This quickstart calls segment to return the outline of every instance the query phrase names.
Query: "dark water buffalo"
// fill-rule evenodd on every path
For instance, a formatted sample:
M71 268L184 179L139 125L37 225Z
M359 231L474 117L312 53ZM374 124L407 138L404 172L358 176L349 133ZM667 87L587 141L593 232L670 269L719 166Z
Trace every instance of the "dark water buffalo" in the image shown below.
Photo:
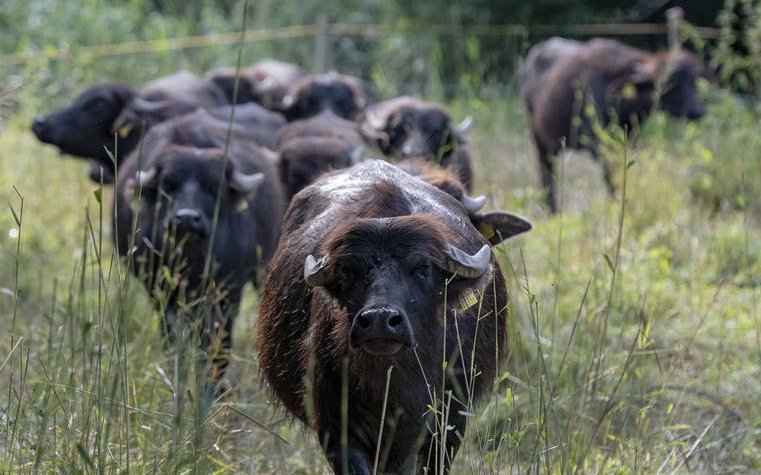
M115 131L139 129L143 123L147 128L171 118L193 111L198 108L211 108L224 105L228 103L222 91L214 84L188 71L180 71L171 75L154 80L144 85L136 96L130 101L117 118L113 126Z
M325 173L332 171L350 167L354 164L362 153L362 148L357 148L346 141L335 138L311 137L306 136L288 140L278 149L279 155L279 160L278 164L281 182L284 187L286 199L290 201L293 196Z
M337 116L349 120L353 120L369 105L376 101L371 85L362 80L351 76L331 72L331 73L312 75L304 77L292 86L283 100L281 110L289 121L305 119L319 114L324 111L331 111Z
M284 117L280 114L269 110L255 103L248 103L235 105L222 106L209 109L197 109L197 112L204 112L216 119L218 126L228 127L232 111L234 107L234 128L257 144L271 149L275 147L275 140L281 128L287 124Z
M344 171L327 175L295 196L284 219L283 234L269 269L256 328L261 369L276 396L290 413L314 429L335 473L371 474L380 426L384 425L379 473L435 473L454 458L466 426L465 404L482 399L491 386L504 337L507 294L503 277L489 245L531 228L526 221L503 212L511 226L491 230L489 240L473 226L463 205L442 191L381 160L369 160ZM451 393L447 427L438 427L429 408L436 405L429 392L444 385ZM346 444L341 444L342 392L347 393L348 422ZM381 419L388 368L391 372L385 421ZM435 396L450 401L448 393ZM441 359L448 361L445 375ZM439 434L430 434L427 424ZM434 447L443 440L445 447Z
M289 88L306 75L304 69L289 63L272 59L264 59L248 67L241 69L236 102L241 103L255 102L267 108L278 107L282 102ZM236 72L235 68L228 67L215 69L206 74L206 78L216 84L224 93L229 103L233 102L234 87Z
M527 109L530 110L539 85L539 79L545 71L554 65L558 60L575 54L583 48L585 43L580 41L558 37L552 37L539 43L530 49L525 58L521 74L521 93L524 99Z
M444 167L451 167L456 170L461 182L470 190L472 186L472 166L464 136L471 124L470 117L456 126L448 113L441 105L405 96L378 103L368 108L362 128L366 136L375 141L382 152L388 157L395 158L424 157Z
M272 153L255 145L244 136L234 131L227 147L227 161L224 157L226 131L220 131L213 122L199 120L200 111L158 124L148 132L141 150L134 151L120 170L115 196L117 213L114 236L119 253L130 257L133 271L142 279L163 315L162 328L167 336L172 336L178 316L185 312L201 317L198 323L204 349L215 355L214 382L222 376L232 344L232 319L237 314L243 286L250 281L258 283L257 277L271 257L277 241L284 204ZM212 229L217 202L219 207L216 227ZM204 268L212 269L209 279L204 276Z
M532 83L523 85L524 98L530 117L530 126L537 146L543 185L548 189L547 202L551 210L555 210L554 156L563 146L591 151L594 158L598 160L598 144L594 129L596 125L605 127L614 122L627 130L634 130L656 106L673 116L692 120L701 117L704 111L696 90L696 78L706 72L703 63L692 54L679 49L668 53L652 54L632 48L612 40L594 39L580 45L573 42L563 45L555 38L556 46L550 47L541 42L529 52L529 57L541 58L543 50L555 51L550 60L543 63L544 70L539 75L523 74ZM601 160L608 188L612 191L613 184L606 162Z
M87 89L69 106L45 116L39 117L33 121L32 130L41 142L55 145L62 153L91 160L93 164L90 176L94 181L100 181L102 171L104 182L112 181L113 162L107 153L115 153L117 159L126 157L138 144L144 121L146 129L162 120L191 111L199 107L212 107L227 103L222 92L214 85L187 71L181 71L148 83L138 92L118 83L101 83Z
M297 138L310 137L329 138L333 138L341 140L357 148L362 147L366 145L366 141L360 130L359 125L352 121L336 116L333 112L328 110L307 119L299 120L289 123L280 129L275 139L275 148L279 149L287 142Z
M119 156L127 153L135 147L139 140L140 130L124 130L115 135L114 124L124 108L137 96L135 91L128 87L117 83L101 83L88 88L69 106L47 115L36 118L32 124L32 130L41 142L54 145L64 154L90 159L93 163L91 178L96 181L100 181L100 167L104 169L106 179L111 178L112 163L106 150L113 153L115 141Z

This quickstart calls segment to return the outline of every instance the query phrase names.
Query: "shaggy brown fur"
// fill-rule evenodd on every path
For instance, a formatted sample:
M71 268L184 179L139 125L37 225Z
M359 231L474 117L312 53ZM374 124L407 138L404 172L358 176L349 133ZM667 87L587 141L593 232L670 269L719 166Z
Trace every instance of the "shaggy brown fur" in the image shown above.
M348 370L348 473L370 473L381 422L385 423L382 451L388 455L381 462L381 473L398 473L408 470L434 469L443 462L428 455L439 440L427 432L426 423L435 424L430 418L431 390L439 395L442 383L453 393L448 422L452 427L446 439L447 467L455 454L466 425L465 404L479 402L492 384L504 340L506 301L505 283L495 259L479 279L454 278L441 269L445 247L451 244L471 254L488 242L471 224L469 217L453 197L382 161L370 161L324 177L297 195L285 216L282 237L269 268L256 329L261 369L274 393L290 413L314 429L335 472L342 473L342 452L339 444L343 371ZM390 356L376 356L349 345L349 330L354 316L365 300L367 293L379 287L385 292L401 292L405 307L418 344ZM326 257L329 280L319 287L310 287L304 280L305 258L310 254ZM384 396L386 371L393 366L386 422L379 419ZM412 277L405 266L429 263L421 277ZM442 370L442 358L450 362L446 374Z

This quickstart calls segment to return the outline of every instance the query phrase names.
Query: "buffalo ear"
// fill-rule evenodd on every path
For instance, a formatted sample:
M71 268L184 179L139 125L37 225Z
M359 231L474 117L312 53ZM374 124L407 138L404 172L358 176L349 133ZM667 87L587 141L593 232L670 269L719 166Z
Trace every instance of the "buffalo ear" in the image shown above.
M527 220L517 215L506 212L497 211L486 213L482 215L472 215L471 220L476 229L488 240L491 245L496 245L511 237L528 231L532 229L531 223Z

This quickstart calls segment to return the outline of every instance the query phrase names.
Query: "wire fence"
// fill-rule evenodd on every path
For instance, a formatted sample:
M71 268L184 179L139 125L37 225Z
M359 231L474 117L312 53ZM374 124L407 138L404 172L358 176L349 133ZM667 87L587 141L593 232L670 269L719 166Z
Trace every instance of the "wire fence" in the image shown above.
M562 35L577 36L649 36L667 35L668 24L652 23L601 23L566 25L544 24L525 25L515 24L475 25L437 24L406 26L317 22L313 24L279 27L171 38L164 38L130 42L41 49L41 50L0 54L0 63L15 64L44 60L65 61L79 56L104 57L146 53L156 53L188 49L285 39L313 37L317 42L321 37L338 36L379 37L393 34L416 35L470 36L481 37L509 37L528 38L534 36ZM693 27L694 32L705 39L719 38L721 32L718 28L702 27Z

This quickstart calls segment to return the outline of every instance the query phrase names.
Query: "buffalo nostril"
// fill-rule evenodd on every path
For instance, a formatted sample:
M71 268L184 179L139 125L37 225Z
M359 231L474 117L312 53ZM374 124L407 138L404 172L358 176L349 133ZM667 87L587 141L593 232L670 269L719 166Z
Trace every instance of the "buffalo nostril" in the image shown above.
M32 130L37 133L41 132L45 127L46 123L45 119L43 118L35 118L32 124Z
M393 329L399 326L403 323L403 320L401 316L397 314L395 314L388 319L387 324L389 328Z
M360 315L357 319L357 323L360 327L364 329L368 329L369 328L371 323L369 318L363 315Z

